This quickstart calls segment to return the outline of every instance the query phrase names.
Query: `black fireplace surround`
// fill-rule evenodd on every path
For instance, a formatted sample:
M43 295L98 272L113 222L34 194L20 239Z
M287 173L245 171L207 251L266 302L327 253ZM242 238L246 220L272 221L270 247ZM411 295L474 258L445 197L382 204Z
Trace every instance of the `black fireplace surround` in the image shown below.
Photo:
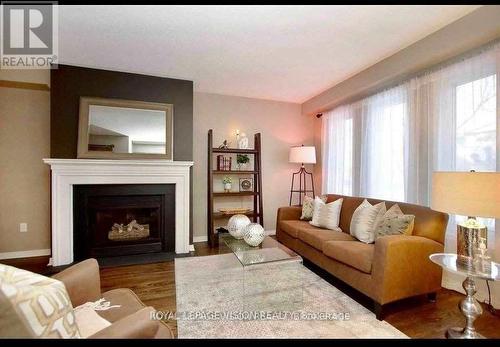
M145 254L175 252L175 184L99 184L97 185L74 185L73 190L73 202L74 234L73 240L74 260L79 261L90 257L101 258ZM126 235L126 226L135 220L142 230L141 235L132 239L115 235ZM113 227L118 230L111 234ZM124 226L117 229L120 224Z

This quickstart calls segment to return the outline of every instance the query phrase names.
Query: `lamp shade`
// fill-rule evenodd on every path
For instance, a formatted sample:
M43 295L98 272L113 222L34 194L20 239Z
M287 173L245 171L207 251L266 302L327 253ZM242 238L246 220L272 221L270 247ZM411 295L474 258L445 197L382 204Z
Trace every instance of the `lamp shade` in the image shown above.
M290 148L289 158L289 162L292 163L316 164L316 156L315 147L313 146L295 146Z
M439 211L466 216L493 218L500 218L500 172L433 172L431 208Z

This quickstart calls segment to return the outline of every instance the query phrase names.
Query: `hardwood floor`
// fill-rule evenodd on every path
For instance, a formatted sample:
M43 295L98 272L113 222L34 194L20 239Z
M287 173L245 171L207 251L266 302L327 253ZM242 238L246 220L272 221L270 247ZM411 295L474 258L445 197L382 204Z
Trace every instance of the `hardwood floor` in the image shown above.
M464 319L457 306L463 295L443 288L437 295L437 302L431 302L425 297L412 298L391 304L386 309L385 320L392 325L407 335L413 338L443 338L447 328L453 326L464 326ZM121 287L131 288L146 304L163 311L176 311L174 261L158 263L107 268L101 269L101 283L103 291ZM484 313L474 322L478 332L489 338L500 338L500 318L493 315L483 306ZM2 261L11 265L42 273L47 273L47 269L42 265L46 263L46 257L38 257L34 263L28 260ZM313 266L307 265L313 270L345 292L362 304L369 306L369 302L356 292L344 285L340 284L332 277L323 273ZM200 256L226 253L230 251L223 247L211 249L206 243L196 243L193 255ZM168 321L169 326L176 332L176 321Z

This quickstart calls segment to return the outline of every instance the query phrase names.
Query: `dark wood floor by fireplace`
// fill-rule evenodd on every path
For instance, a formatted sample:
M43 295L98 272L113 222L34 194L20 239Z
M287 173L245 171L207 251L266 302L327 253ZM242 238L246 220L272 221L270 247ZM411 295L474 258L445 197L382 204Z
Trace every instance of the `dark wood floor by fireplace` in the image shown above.
M99 259L101 263L115 263L121 259L125 259L129 263L142 263L144 259L162 259L163 255L173 253L175 249L175 184L111 184L109 185L75 185L73 193L74 205L74 257L76 261L92 257Z

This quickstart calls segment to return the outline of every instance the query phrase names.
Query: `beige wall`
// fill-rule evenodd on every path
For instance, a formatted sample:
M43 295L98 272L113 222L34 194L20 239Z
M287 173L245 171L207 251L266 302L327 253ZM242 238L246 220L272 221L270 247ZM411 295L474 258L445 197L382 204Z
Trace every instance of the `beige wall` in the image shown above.
M38 91L0 87L0 218L0 253L34 250L46 250L50 248L50 219L49 167L42 162L42 158L49 157L50 149L50 99L48 91ZM0 74L0 79L15 81L42 83L48 83L48 71L24 71L2 70ZM22 233L18 230L21 222L28 223L28 232ZM1 253L0 257L10 256Z
M206 179L207 171L207 131L212 128L214 132L214 146L219 145L226 138L235 147L235 133L236 129L246 133L250 140L250 147L253 147L253 134L259 131L262 135L262 154L264 222L266 230L275 230L276 212L278 207L288 205L291 173L298 170L297 165L288 163L289 146L302 144L307 145L313 144L314 124L312 118L301 116L301 109L299 104L263 100L203 93L194 93L194 179L193 224L195 241L207 236L206 227L207 214L206 205L207 183ZM232 200L225 200L230 198L217 198L221 203L215 205L216 208L222 206L247 206L252 198L245 197ZM214 176L214 190L222 190L221 180L223 176ZM233 184L237 187L237 176Z

